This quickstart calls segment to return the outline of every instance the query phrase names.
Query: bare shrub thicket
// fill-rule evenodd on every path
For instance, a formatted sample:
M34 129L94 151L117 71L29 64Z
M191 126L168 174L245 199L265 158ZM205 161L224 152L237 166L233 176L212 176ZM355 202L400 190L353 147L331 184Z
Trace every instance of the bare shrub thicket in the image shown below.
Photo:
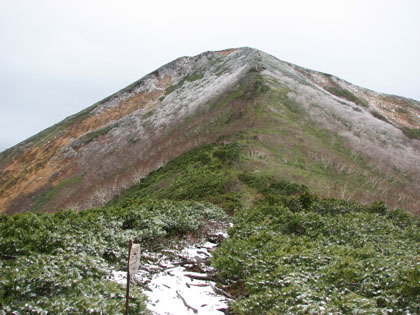
M307 119L308 123L316 122L319 127L329 130L343 137L344 144L350 151L350 160L356 161L359 156L368 164L368 171L360 178L361 168L328 152L303 152L308 158L306 168L320 167L330 174L343 178L338 186L332 183L319 182L324 197L333 197L370 202L377 200L385 200L392 208L403 207L416 211L420 205L419 190L420 192L420 162L420 142L408 139L398 128L371 115L367 108L331 94L317 83L327 84L331 77L320 75L314 80L310 79L312 75L312 70L298 71L294 66L281 62L270 56L264 54L264 62L270 65L262 74L275 79L269 82L279 82L276 86L289 91L287 95L290 101L296 105L303 120ZM293 163L293 158L286 153L282 158L284 163ZM349 83L344 87L361 96L356 88L352 89ZM359 186L364 188L351 188L356 182L360 182Z
M166 129L161 127L160 132L147 134L147 138L129 145L122 145L111 154L101 150L100 143L92 144L92 148L84 147L84 158L79 161L79 167L88 171L83 184L84 188L77 197L79 207L85 208L102 205L116 196L126 189L137 183L150 172L164 165L172 159L200 145L216 141L220 136L233 134L253 124L254 118L251 111L247 110L251 105L244 102L233 102L229 108L233 113L240 112L229 124L217 126L217 121L226 114L226 108L194 115L193 119L179 127L170 125ZM106 139L112 144L125 142L127 137L127 133L118 133L118 141L110 138L112 133ZM67 196L63 196L63 199L72 199Z

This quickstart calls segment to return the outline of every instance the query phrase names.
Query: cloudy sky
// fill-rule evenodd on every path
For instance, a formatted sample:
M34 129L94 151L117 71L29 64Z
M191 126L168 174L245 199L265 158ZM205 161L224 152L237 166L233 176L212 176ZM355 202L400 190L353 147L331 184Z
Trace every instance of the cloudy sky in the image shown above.
M333 74L358 85L379 91L420 100L420 0L320 0L268 1L226 0L198 1L180 0L176 1L84 0L0 0L0 152L111 94L175 58L199 54L204 51L246 46L257 48L284 60L309 68Z

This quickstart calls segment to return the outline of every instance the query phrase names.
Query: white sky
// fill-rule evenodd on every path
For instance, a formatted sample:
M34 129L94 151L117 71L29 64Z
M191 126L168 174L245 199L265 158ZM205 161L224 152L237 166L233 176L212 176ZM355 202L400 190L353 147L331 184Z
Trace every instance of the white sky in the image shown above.
M355 84L381 92L399 95L420 100L420 0L279 0L275 1L219 0L203 1L181 0L176 1L84 0L0 0L0 151L17 143L104 98L175 58L194 55L205 51L247 46L262 50L279 58L308 68L333 74Z

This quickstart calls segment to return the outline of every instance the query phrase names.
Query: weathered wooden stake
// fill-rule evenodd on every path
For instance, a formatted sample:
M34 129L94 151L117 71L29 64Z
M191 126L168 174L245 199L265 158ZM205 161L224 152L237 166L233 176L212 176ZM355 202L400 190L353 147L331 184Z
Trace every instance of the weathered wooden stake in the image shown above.
M129 247L128 256L127 273L127 279L126 296L125 315L128 315L129 304L129 300L130 282L130 260L132 244L132 240L129 240Z

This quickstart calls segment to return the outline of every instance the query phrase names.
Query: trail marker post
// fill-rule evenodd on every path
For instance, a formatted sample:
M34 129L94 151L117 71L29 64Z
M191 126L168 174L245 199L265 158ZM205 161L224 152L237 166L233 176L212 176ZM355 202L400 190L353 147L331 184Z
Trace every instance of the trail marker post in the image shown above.
M133 244L132 240L129 240L128 262L127 267L127 278L126 297L125 314L128 315L129 303L129 296L130 286L131 274L136 274L139 268L140 260L140 244Z

